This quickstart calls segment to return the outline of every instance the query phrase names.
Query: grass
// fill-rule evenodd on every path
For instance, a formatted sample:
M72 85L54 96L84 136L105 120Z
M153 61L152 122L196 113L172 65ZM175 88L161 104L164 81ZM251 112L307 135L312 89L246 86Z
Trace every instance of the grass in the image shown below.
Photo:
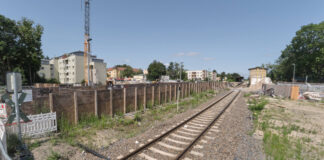
M321 159L321 154L320 150L316 151L319 149L311 145L312 139L308 136L297 138L295 136L291 136L291 132L297 132L307 134L317 134L317 130L307 130L304 128L299 126L297 121L290 119L294 116L292 114L288 114L283 108L269 108L265 109L265 105L269 102L263 97L257 99L253 99L248 96L245 96L248 98L249 108L253 113L254 125L254 129L252 133L254 133L256 129L263 131L263 145L264 151L266 155L266 159L277 160L294 159L298 160L305 159ZM278 121L282 121L283 125L276 126L273 120Z
M19 140L17 135L15 134L9 134L7 138L7 151L9 155L9 156L13 157L17 152L18 151L17 148L18 147L22 144L21 143Z
M61 155L56 152L52 151L50 156L46 158L48 159L46 160L58 160L63 159Z

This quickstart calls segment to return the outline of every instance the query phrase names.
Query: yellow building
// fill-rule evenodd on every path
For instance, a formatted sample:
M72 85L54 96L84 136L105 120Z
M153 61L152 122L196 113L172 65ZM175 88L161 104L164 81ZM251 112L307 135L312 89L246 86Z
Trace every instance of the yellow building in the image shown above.
M250 74L249 76L250 86L257 85L255 84L262 83L267 83L267 82L269 78L265 77L267 76L267 69L262 67L256 67L254 68L250 68L249 70Z

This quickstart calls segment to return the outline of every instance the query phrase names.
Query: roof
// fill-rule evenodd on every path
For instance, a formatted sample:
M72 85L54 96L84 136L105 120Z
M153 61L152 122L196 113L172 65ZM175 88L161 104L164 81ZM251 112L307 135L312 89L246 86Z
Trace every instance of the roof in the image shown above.
M267 68L261 67L255 67L253 68L249 68L248 70L260 69L269 70Z

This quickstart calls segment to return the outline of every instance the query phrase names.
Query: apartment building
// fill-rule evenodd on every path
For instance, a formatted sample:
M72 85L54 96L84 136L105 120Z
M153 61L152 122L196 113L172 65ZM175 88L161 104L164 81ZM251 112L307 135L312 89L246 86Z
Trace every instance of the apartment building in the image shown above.
M78 51L66 54L61 56L53 58L49 60L45 59L41 61L41 67L38 73L41 77L48 79L57 79L60 83L65 84L81 84L84 80L84 55L83 51ZM101 59L99 59L95 56L91 56L89 66L90 75L90 79L93 84L102 84L102 85L106 84L106 63Z
M107 76L106 71L106 63L104 63L103 59L101 59L93 58L90 63L90 78L94 84L99 84L103 85L106 84L106 80Z
M188 80L205 80L203 79L207 78L208 74L207 70L196 70L192 71L186 71Z
M82 51L76 51L59 57L58 60L58 71L59 79L60 83L67 84L71 84L82 83L84 80L84 52ZM98 59L97 57L92 55L90 58L89 68L90 74L90 79L92 83L97 84L106 84L106 64L102 59Z
M48 80L53 79L54 77L54 65L50 63L50 60L48 59L42 59L41 62L41 66L39 71L37 72L39 76Z

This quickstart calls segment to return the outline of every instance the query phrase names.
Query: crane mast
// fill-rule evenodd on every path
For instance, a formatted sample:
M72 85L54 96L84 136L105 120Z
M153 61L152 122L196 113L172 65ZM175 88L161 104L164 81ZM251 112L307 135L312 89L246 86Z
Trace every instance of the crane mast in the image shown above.
M91 42L90 33L90 0L85 0L85 32L84 37L85 35L84 50L84 79L87 85L89 86L91 85L90 74L90 70L89 66L90 60L90 40Z

